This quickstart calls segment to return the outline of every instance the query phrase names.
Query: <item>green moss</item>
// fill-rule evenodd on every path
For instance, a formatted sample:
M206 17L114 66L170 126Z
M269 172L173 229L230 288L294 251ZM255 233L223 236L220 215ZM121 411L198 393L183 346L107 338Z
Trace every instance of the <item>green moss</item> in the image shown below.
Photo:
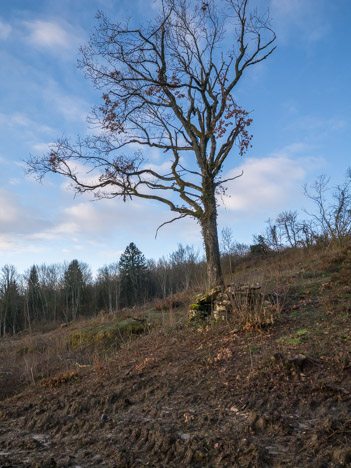
M277 343L284 343L295 346L301 343L301 339L297 337L293 337L283 336L276 340Z
M209 292L199 296L196 299L196 304L202 305L203 306L207 305L211 305L217 297L221 290L219 289L221 288L217 288L213 289Z
M194 303L196 304L191 304L190 306L190 310L193 310L198 311L202 309L200 304L198 304Z
M302 328L304 329L301 329L297 331L296 332L296 336L303 336L308 334L309 333L307 329L306 328Z
M73 349L76 349L88 347L107 347L119 345L123 337L133 335L137 335L144 332L146 329L146 325L142 322L130 318L111 323L90 327L80 330L74 332L69 335L66 342L67 346Z

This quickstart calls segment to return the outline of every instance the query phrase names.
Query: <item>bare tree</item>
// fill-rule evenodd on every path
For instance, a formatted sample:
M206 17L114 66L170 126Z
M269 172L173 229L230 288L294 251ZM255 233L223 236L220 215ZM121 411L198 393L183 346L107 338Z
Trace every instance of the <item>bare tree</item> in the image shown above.
M98 275L96 283L96 288L97 286L99 292L100 300L104 308L110 313L118 311L119 305L120 287L119 268L118 263L112 263L104 266L98 270Z
M38 267L38 273L40 288L39 287L43 308L43 314L42 321L45 317L49 320L55 321L62 318L61 310L65 310L63 298L64 294L64 278L67 265L61 264L53 264L49 265L43 264Z
M297 211L284 211L279 213L276 219L276 223L282 232L282 236L287 242L290 247L297 247L299 240L299 236L301 229L301 225L298 221L297 216Z
M222 250L224 254L227 258L229 262L229 267L230 279L231 283L233 281L232 272L233 274L232 268L232 264L233 256L235 248L235 244L234 244L232 231L230 228L226 227L222 229L221 234L221 242Z
M159 261L155 265L153 271L154 271L156 280L159 285L163 298L165 298L168 294L172 294L173 291L172 288L173 285L171 280L172 278L172 270L170 262L165 259L167 258L163 257L158 260Z
M330 186L330 178L324 175L322 175L313 182L310 187L305 186L305 195L312 200L317 208L317 212L309 212L305 210L307 214L311 216L320 232L321 236L341 245L351 232L351 170L348 169L345 180L342 184L332 188Z
M263 236L265 240L266 245L271 249L278 251L282 249L283 247L282 237L282 233L279 224L275 221L270 218L265 222L268 224L265 235Z
M121 197L125 200L135 197L160 201L178 215L167 223L189 216L196 219L200 224L206 252L208 281L210 287L223 283L221 271L217 229L217 213L216 194L227 180L221 177L224 164L235 144L241 156L248 149L252 136L248 131L251 121L249 114L235 101L234 92L246 69L266 59L274 50L275 35L270 26L268 12L262 15L248 9L249 0L161 0L160 13L154 21L135 29L128 22L112 23L102 13L98 13L99 24L87 45L81 49L80 66L98 89L103 91L103 104L94 110L90 121L100 128L101 132L72 144L68 139L60 139L47 156L29 158L29 171L41 178L48 172L58 173L70 179L76 192L93 192L97 198ZM165 153L166 170L155 169L142 157L141 148L157 148ZM141 150L132 153L137 146Z
M192 282L194 282L195 278L196 265L197 265L199 258L199 253L195 250L193 246L186 245L185 247L180 243L175 251L170 254L170 264L172 268L172 280L175 290L188 290Z

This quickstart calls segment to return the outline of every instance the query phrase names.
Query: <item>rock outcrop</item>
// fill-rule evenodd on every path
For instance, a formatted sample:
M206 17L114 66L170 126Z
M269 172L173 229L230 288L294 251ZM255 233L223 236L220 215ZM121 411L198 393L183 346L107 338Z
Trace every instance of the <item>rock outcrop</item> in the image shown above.
M241 324L256 324L260 325L272 323L274 318L279 308L279 295L275 293L263 293L260 283L253 283L249 284L232 284L224 288L217 287L206 294L198 296L194 304L190 305L189 322L199 321L203 321L211 319L218 320L234 319Z

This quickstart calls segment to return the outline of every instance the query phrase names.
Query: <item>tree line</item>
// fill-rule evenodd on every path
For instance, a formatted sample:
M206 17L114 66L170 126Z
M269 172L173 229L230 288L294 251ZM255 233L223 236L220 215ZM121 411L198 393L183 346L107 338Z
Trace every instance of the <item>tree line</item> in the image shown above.
M205 276L205 265L198 252L192 247L179 244L177 249L166 258L162 257L158 261L147 260L134 243L130 243L117 262L101 267L94 279L89 265L76 259L64 264L34 265L23 274L19 274L14 265L5 265L0 270L0 336L17 333L23 330L30 330L37 325L45 323L67 323L75 320L79 317L91 317L102 311L108 313L117 312L123 308L143 304L153 299L166 297L170 295L202 284Z

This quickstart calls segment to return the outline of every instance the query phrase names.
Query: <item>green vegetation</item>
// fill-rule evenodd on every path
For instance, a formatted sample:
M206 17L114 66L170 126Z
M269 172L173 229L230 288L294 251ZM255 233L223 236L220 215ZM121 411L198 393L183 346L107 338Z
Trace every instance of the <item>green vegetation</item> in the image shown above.
M68 335L67 340L67 346L75 350L88 347L99 348L118 348L123 341L127 338L145 332L148 327L146 323L130 318L119 320L104 324L86 327L80 330L75 331Z

